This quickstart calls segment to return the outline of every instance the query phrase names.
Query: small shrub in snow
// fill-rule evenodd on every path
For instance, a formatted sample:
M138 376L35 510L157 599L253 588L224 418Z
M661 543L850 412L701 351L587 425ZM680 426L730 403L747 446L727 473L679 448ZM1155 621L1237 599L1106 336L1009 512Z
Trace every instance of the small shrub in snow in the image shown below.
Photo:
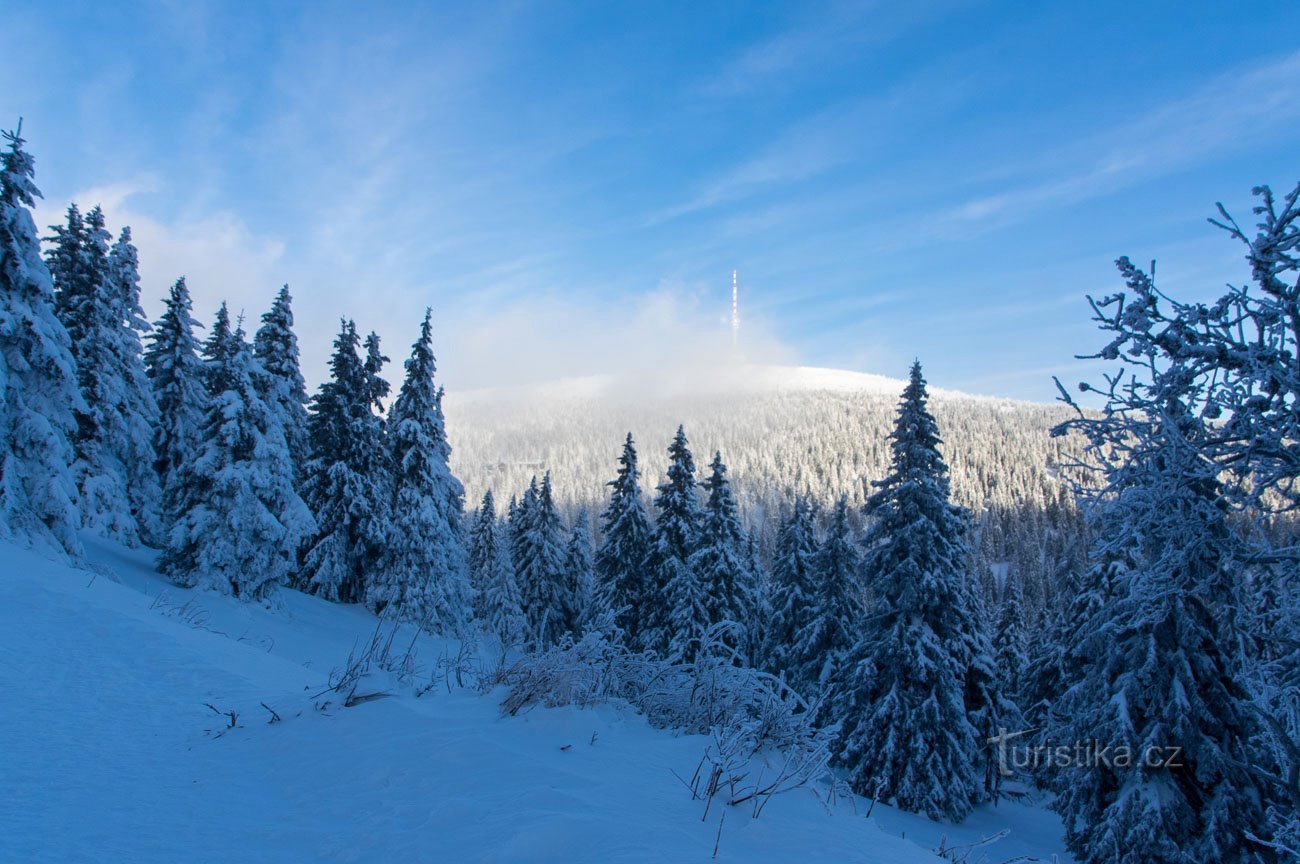
M653 726L697 734L710 734L712 739L692 781L686 784L694 796L708 802L720 795L730 805L752 802L755 818L773 795L828 778L834 728L817 728L812 721L815 709L776 676L741 664L736 650L727 643L734 642L739 627L729 621L710 627L697 642L692 663L629 650L618 638L592 631L579 640L567 639L552 649L521 658L488 682L509 687L501 705L504 713L514 715L534 705L587 707L606 702L625 702L640 711ZM754 764L756 755L774 756L767 770Z

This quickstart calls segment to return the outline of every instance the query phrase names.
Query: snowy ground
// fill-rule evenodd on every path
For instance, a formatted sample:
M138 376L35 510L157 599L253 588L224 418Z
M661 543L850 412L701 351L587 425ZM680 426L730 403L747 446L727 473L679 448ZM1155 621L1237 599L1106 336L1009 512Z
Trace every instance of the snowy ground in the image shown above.
M516 718L501 718L495 697L446 688L318 711L312 698L357 642L375 629L366 612L286 591L282 608L274 611L175 589L153 572L151 552L127 550L88 538L90 558L112 575L92 575L9 545L0 551L0 861L208 862L379 861L514 862L708 862L718 835L718 807L702 822L701 809L671 772L689 775L699 761L705 739L653 730L634 714L613 708L538 710ZM839 804L829 815L810 792L776 798L756 821L741 809L729 809L720 836L718 860L741 862L822 861L909 864L941 860L932 853L944 836L952 846L1009 828L1012 835L971 856L970 861L1061 860L1059 822L1041 809L1006 804L979 812L960 827L945 826L880 806L866 820L863 802ZM420 661L430 668L451 646L430 638L420 645ZM204 704L239 715L234 730ZM271 726L263 701L284 717Z

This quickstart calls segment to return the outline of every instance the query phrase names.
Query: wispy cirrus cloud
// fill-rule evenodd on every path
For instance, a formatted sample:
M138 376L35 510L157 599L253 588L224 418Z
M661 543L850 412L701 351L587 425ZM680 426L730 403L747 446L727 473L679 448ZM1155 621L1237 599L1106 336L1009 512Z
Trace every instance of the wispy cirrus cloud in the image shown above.
M1141 117L1089 135L1046 157L1061 176L1026 183L1004 191L971 199L948 210L943 217L949 223L993 223L1007 219L1024 218L1041 209L1106 195L1150 177L1175 172L1224 153L1253 146L1279 126L1300 119L1300 51L1270 61L1233 70L1216 78L1186 96L1157 107Z

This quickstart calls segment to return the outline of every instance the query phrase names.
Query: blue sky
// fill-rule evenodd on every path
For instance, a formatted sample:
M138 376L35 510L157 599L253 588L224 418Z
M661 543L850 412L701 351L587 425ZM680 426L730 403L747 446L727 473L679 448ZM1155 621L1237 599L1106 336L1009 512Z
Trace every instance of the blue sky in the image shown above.
M730 269L740 269L746 357L902 375L915 355L937 386L1032 399L1053 398L1052 373L1075 379L1089 370L1071 357L1099 345L1083 296L1117 288L1113 258L1158 259L1161 285L1175 294L1204 295L1245 274L1240 250L1205 223L1217 199L1247 218L1254 184L1290 188L1300 177L1300 3L1231 3L472 3L416 12L395 4L208 4L6 4L0 126L23 116L50 222L72 200L105 205L111 226L131 223L141 252L148 313L174 277L186 274L205 320L222 297L257 316L283 281L294 290L307 377L319 379L340 314L379 331L392 358L404 358L426 304L435 309L442 376L451 389L610 370L713 362L727 338Z

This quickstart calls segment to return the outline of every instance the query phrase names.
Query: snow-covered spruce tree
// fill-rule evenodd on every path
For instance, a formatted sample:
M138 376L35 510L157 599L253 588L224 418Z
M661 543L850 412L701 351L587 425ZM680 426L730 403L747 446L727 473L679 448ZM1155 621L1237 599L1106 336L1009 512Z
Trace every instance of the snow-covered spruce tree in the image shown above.
M842 496L837 502L824 540L811 562L811 580L810 613L796 633L790 653L790 675L798 691L810 697L822 694L827 706L834 704L842 687L848 659L861 626L862 606L859 586L860 556L853 539L849 521L847 499Z
M1028 653L1021 588L1018 579L1009 578L1003 589L993 644L1000 690L1010 698L1018 700L1024 692L1024 680L1029 670Z
M158 410L143 367L140 332L148 328L139 305L138 259L127 228L112 249L102 210L96 206L82 221L75 205L69 208L67 225L56 226L48 259L56 291L56 309L69 334L85 410L78 412L73 475L78 487L83 524L101 534L130 545L157 540L161 529L159 511L161 491L153 463L152 436Z
M778 534L770 575L772 588L772 613L768 619L763 650L763 665L773 674L783 677L797 692L807 693L795 670L803 665L793 655L798 634L817 611L814 600L816 592L814 559L818 550L812 506L804 496L795 499L791 513L784 521Z
M1229 524L1231 477L1215 459L1222 429L1205 421L1203 379L1176 359L1148 351L1128 355L1131 367L1108 392L1114 409L1099 416L1082 414L1059 428L1083 434L1092 463L1105 482L1098 488L1078 490L1091 504L1098 590L1094 610L1073 632L1066 654L1065 691L1051 711L1049 733L1063 740L1094 740L1128 748L1132 758L1099 760L1066 767L1054 781L1071 851L1084 862L1242 862L1268 860L1272 853L1251 839L1268 836L1267 810L1277 793L1258 769L1259 711L1250 699L1244 588L1256 551ZM1148 275L1121 261L1121 270L1138 297L1158 297ZM1133 315L1146 311L1139 301Z
M568 595L565 574L565 530L554 501L550 474L546 473L540 486L531 485L520 508L521 523L516 547L515 562L518 583L528 627L528 638L531 643L542 646L551 646L572 630L573 623L570 619L574 602Z
M587 625L594 622L597 608L593 602L595 582L592 544L589 525L590 517L586 508L581 508L574 520L566 547L564 571L566 580L565 593L569 599L568 619L571 632L582 633Z
M529 534L537 507L539 487L535 474L521 498L512 497L508 507L506 530L508 546L516 583L520 590L521 604L526 601L528 594L524 587L531 551L529 545Z
M498 520L495 508L495 500L492 490L488 489L484 494L479 507L469 517L467 563L471 586L474 592L473 610L475 619L482 621L486 618L484 592L492 571L499 558L498 552L501 542L498 532Z
M301 477L303 463L309 450L306 404L308 400L305 384L300 367L298 341L293 328L294 318L288 285L284 285L278 293L272 307L261 317L261 325L255 334L253 342L254 355L267 374L268 391L263 395L273 409L279 412L295 465L296 476Z
M746 634L759 626L758 580L750 565L746 539L740 521L736 505L720 453L716 453L710 465L710 473L703 484L707 494L696 543L686 567L704 591L707 627L723 621L734 622L739 628L740 644L735 647L748 654L751 640ZM693 627L694 619L687 619L687 627ZM692 633L691 639L702 634Z
M203 367L198 353L199 345L193 330L202 324L192 315L192 303L185 279L181 277L172 285L164 302L164 313L154 324L145 353L145 365L159 411L154 440L155 464L158 475L165 485L168 477L195 448L206 407Z
M520 644L525 637L525 624L519 590L510 556L509 547L501 524L496 515L493 496L490 489L484 496L481 506L477 512L471 534L470 565L475 594L476 618L507 645Z
M446 432L434 378L436 366L432 348L431 312L426 310L420 334L405 365L406 377L391 410L387 437L393 474L392 515L380 565L366 587L366 602L374 611L397 615L440 633L455 633L466 624L471 614L472 594L461 530L463 488L447 464Z
M710 620L708 601L704 586L688 565L690 556L698 544L702 514L696 485L694 460L683 429L680 425L668 448L669 462L666 481L658 485L654 502L657 512L654 541L649 572L652 580L642 615L642 640L645 647L663 653L673 652L689 660L693 655L697 639L708 627Z
M382 369L390 359L382 353L379 336L372 330L364 340L365 356L364 366L365 378L365 394L372 408L382 419L384 407L383 401L390 393L390 385L382 376Z
M169 290L164 313L154 326L145 355L145 368L152 387L158 412L153 438L154 467L163 487L161 514L165 531L169 531L183 504L183 479L180 472L182 464L197 453L209 401L203 363L197 354L198 346L192 329L200 323L192 317L190 296L183 276Z
M973 592L966 569L965 513L949 501L947 468L940 453L938 428L928 409L925 383L917 362L903 394L891 443L892 467L868 502L870 524L865 541L864 571L871 582L871 603L854 655L838 720L843 722L840 757L855 791L937 819L962 820L982 796L979 732L969 718L965 692L971 659L968 642Z
M364 601L368 577L377 571L387 534L392 496L389 464L384 451L383 428L373 409L376 386L358 354L359 340L354 322L344 320L334 343L330 379L322 384L314 398L308 426L312 452L304 470L303 496L318 522L318 531L305 545L298 579L305 589L334 601L353 603Z
M983 777L981 799L996 802L1001 794L1004 776L998 758L999 754L991 743L1002 729L1023 729L1023 717L1015 700L1001 688L991 630L994 619L985 603L981 586L967 572L965 602L959 602L954 610L965 649L965 700L968 720L977 733L979 762Z
M198 450L179 470L188 491L186 508L172 524L164 557L167 570L180 584L193 585L255 601L267 601L280 586L288 584L302 539L316 529L314 519L294 488L293 463L278 412L262 398L268 383L257 380L269 374L258 364L241 330L230 333L228 346L216 353L223 368L212 370L212 380L223 381L225 389L212 395Z
M20 129L2 134L8 146L0 158L0 401L0 529L0 536L52 543L70 554L80 555L81 547L76 533L80 523L71 468L77 411L84 411L68 334L55 312L55 298L49 271L40 254L40 245L30 209L40 194L33 182L34 162L24 148Z
M630 432L623 446L617 477L608 483L611 488L610 499L602 515L603 538L594 563L597 585L597 608L614 614L616 626L622 629L628 645L634 650L644 647L641 632L648 610L657 601L647 594L653 589L649 577L650 558L654 532L646 514L640 488L637 455Z
M235 346L228 305L224 300L219 307L208 335L203 343L201 353L203 364L203 380L210 397L214 397L226 389L228 382L225 377L230 368L229 354Z

